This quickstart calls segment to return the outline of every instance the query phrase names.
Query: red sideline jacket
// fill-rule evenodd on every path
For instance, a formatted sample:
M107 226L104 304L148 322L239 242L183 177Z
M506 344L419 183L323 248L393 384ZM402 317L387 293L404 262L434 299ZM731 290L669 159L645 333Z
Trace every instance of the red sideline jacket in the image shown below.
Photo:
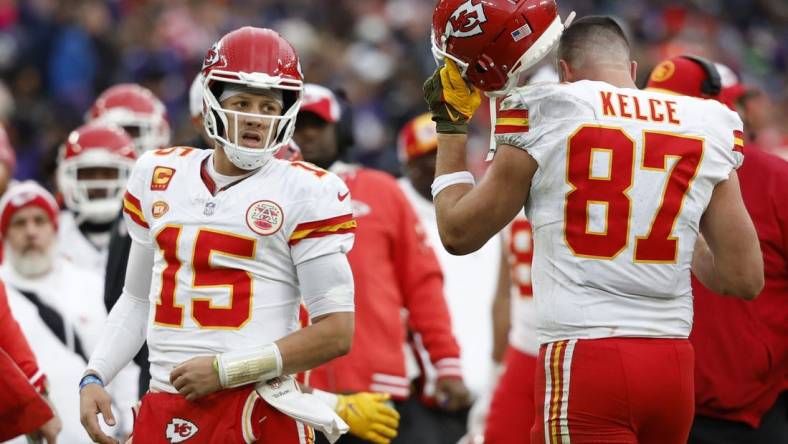
M368 391L389 393L395 399L406 399L410 393L406 372L403 346L406 340L406 326L403 321L402 308L407 309L408 328L420 334L433 363L439 371L439 377L461 377L459 365L460 349L452 333L450 317L443 293L443 277L435 254L425 241L425 235L413 210L394 178L384 173L365 168L350 166L337 162L332 168L348 185L358 226L355 233L355 244L348 257L354 275L355 289L355 332L350 353L312 370L309 381L311 386L324 390L341 393Z
M36 430L52 417L53 413L47 403L39 393L45 385L46 378L39 370L33 354L18 324L11 314L4 285L0 281L0 372L3 376L0 380L0 435L1 442Z
M690 338L696 353L695 385L696 389L696 414L745 423L757 428L764 413L772 407L780 393L788 388L788 260L788 163L752 147L748 147L744 164L738 171L744 203L755 225L764 258L765 287L755 301L748 301L715 295L693 278L695 313L694 327Z

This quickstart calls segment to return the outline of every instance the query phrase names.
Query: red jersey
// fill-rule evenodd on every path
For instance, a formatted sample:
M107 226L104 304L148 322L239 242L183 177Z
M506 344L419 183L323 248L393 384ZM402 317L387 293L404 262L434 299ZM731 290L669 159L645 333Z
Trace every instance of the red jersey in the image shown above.
M785 196L788 191L788 163L755 148L746 151L746 160L738 172L744 203L753 221L759 237L764 260L765 287L755 301L748 301L716 295L693 279L695 310L694 328L690 337L696 352L695 375L697 414L746 423L757 428L763 414L773 406L779 394L788 387L788 206L785 202Z
M330 169L343 178L350 189L354 215L358 223L354 247L348 255L355 282L355 332L350 353L311 371L309 385L323 390L341 393L366 391L390 393L394 399L406 399L410 393L410 383L406 377L404 350L407 328L421 334L422 340L440 377L443 368L446 375L457 377L457 365L460 354L458 345L452 333L450 316L443 294L443 276L435 254L427 242L416 215L394 178L384 173L364 168L349 166L338 162Z

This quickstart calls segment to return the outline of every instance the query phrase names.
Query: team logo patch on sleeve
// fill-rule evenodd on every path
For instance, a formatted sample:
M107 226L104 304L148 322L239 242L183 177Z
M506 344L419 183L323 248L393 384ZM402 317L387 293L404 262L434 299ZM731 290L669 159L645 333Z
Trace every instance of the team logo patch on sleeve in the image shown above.
M151 211L153 218L157 219L161 217L168 212L169 206L166 202L162 201L157 201L153 203Z
M281 228L284 219L284 215L280 206L274 202L267 200L262 200L254 203L247 209L246 216L246 222L249 228L254 232L260 235L265 236L271 235L275 233Z
M527 132L529 128L528 109L512 109L510 110L499 110L497 114L495 129L495 134L503 134Z
M733 133L734 138L734 142L733 151L739 152L743 154L744 152L744 135L742 131L734 130Z
M172 168L161 166L157 166L154 170L151 178L151 182L150 189L154 191L163 191L167 189L173 177L176 170Z

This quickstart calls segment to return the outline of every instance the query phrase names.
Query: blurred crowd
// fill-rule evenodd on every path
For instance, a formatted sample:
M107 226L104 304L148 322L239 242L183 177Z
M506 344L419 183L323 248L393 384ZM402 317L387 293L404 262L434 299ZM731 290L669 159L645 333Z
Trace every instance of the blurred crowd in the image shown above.
M0 202L0 234L8 248L0 276L9 289L11 308L27 307L27 336L41 341L45 335L59 353L43 353L42 367L63 370L51 378L54 402L77 407L73 381L81 373L106 316L101 301L111 308L123 285L125 265L130 242L123 224L116 222L123 186L138 154L165 146L171 128L173 145L203 144L195 129L203 124L190 89L208 48L224 33L245 25L273 28L297 49L308 87L294 138L303 149L304 159L340 174L357 200L377 203L355 208L358 217L383 220L366 226L353 254L380 255L390 261L391 273L380 273L380 260L349 258L359 276L383 275L412 282L413 289L391 283L392 300L407 301L403 306L393 306L367 325L404 324L389 314L401 312L408 323L408 332L385 326L395 350L404 349L400 374L370 373L371 386L336 386L334 374L347 374L350 385L361 383L337 361L313 375L314 387L342 393L370 390L390 393L402 415L401 442L427 442L420 439L407 440L409 430L434 428L446 435L433 442L454 442L465 433L467 416L470 438L483 427L498 367L478 356L491 356L500 364L506 347L509 314L498 309L509 305L510 286L530 304L531 227L521 218L477 254L458 258L437 247L435 258L425 245L440 245L431 193L437 138L422 96L422 83L436 67L429 47L433 0L0 0L0 129L5 128L15 157L0 150L0 184L7 169L19 182L31 179L44 187L25 181ZM558 0L562 15L610 14L620 21L632 42L641 88L658 62L679 54L695 54L720 63L724 86L735 76L741 87L738 104L745 123L747 143L788 159L788 3L783 0ZM131 103L149 107L161 140L130 131L144 128L109 121L108 114ZM145 353L138 355L143 375L129 365L113 389L119 405L130 405L147 386ZM490 133L489 113L483 104L470 128L471 169L482 171ZM70 161L94 147L113 151L115 175L110 178L102 161L86 166L96 177L80 174ZM21 211L31 202L48 216L34 236L20 236L15 246L13 217L35 218ZM63 414L64 442L78 442L84 435L74 411ZM107 195L94 195L76 185L79 181L111 182ZM380 294L381 285L356 286L357 301L379 301L363 294ZM323 164L309 150L328 139L333 150ZM85 293L96 299L89 304L69 304L66 296ZM37 259L25 262L24 255L35 249L48 252ZM99 127L83 127L68 136L88 118L99 120ZM415 264L419 259L428 265L403 271L398 263ZM395 356L376 339L374 348L387 357ZM453 405L440 415L428 416L435 406ZM431 285L407 274L430 273ZM522 347L536 354L537 347L531 336ZM88 140L95 131L104 131L101 144ZM400 224L410 237L384 229ZM107 122L122 126L128 133L116 129L98 128ZM103 198L114 203L106 207L88 205ZM397 182L373 169L404 176ZM131 418L119 418L119 429L130 427ZM126 240L113 246L123 254L113 254L112 238ZM38 262L46 262L47 269L28 270ZM493 311L493 319L479 320L479 314ZM531 78L556 77L541 70ZM57 203L45 188L59 191ZM40 307L54 307L47 319ZM48 254L57 245L62 249L57 256ZM388 217L386 211L402 211L402 215ZM429 422L413 423L412 418L429 418ZM102 273L110 256L106 282ZM345 164L346 159L370 168ZM506 329L493 325L503 319ZM128 83L145 86L152 94ZM477 322L478 329L462 329ZM84 344L73 338L88 336Z
M354 157L361 163L398 174L399 167L395 149L397 128L425 109L420 84L435 67L428 45L433 0L167 0L0 0L0 119L7 127L18 157L17 178L49 182L57 148L72 129L79 125L97 94L116 82L135 82L146 86L165 102L176 143L184 143L194 136L188 120L188 89L207 49L222 33L242 25L273 27L294 44L300 56L306 80L342 90L353 105ZM748 125L759 127L769 146L784 145L779 129L788 125L788 4L779 0L716 0L670 1L560 0L562 16L575 9L579 16L591 13L615 15L622 21L634 42L634 56L640 63L641 82L657 61L679 53L696 53L732 67L755 92L765 92L755 103L758 121ZM475 140L480 153L488 139L480 136ZM486 120L481 114L479 132L487 134Z

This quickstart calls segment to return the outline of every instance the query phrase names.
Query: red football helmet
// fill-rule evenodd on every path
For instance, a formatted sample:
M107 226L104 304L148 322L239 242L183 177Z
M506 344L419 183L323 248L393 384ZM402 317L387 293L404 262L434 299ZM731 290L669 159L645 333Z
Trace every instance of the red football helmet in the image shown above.
M148 89L136 84L120 84L111 87L105 91L97 98L88 115L88 121L96 121L121 127L133 138L138 154L148 150L167 147L170 143L170 127L168 123L164 104Z
M560 38L564 28L559 17L555 0L440 0L434 11L431 41L433 54L437 62L447 57L456 63L467 80L480 89L487 92L504 91L514 88L519 73L535 65L553 48ZM573 16L573 12L567 22L567 27Z
M208 135L221 144L230 161L239 168L250 170L260 167L290 140L295 126L295 120L300 106L303 87L303 77L296 52L286 40L270 29L244 27L227 34L214 44L207 54L203 64L202 72L204 79L203 95L205 128ZM278 90L282 93L283 111L282 116L242 112L222 108L219 99L225 89L229 86L267 90ZM267 137L258 148L239 145L238 117L270 119ZM227 134L229 118L234 119L235 135Z
M121 208L122 198L126 183L137 158L134 143L130 136L120 128L98 123L89 123L78 128L70 133L60 152L57 173L58 187L64 198L65 205L76 214L79 222L87 220L96 223L106 223L117 217Z

